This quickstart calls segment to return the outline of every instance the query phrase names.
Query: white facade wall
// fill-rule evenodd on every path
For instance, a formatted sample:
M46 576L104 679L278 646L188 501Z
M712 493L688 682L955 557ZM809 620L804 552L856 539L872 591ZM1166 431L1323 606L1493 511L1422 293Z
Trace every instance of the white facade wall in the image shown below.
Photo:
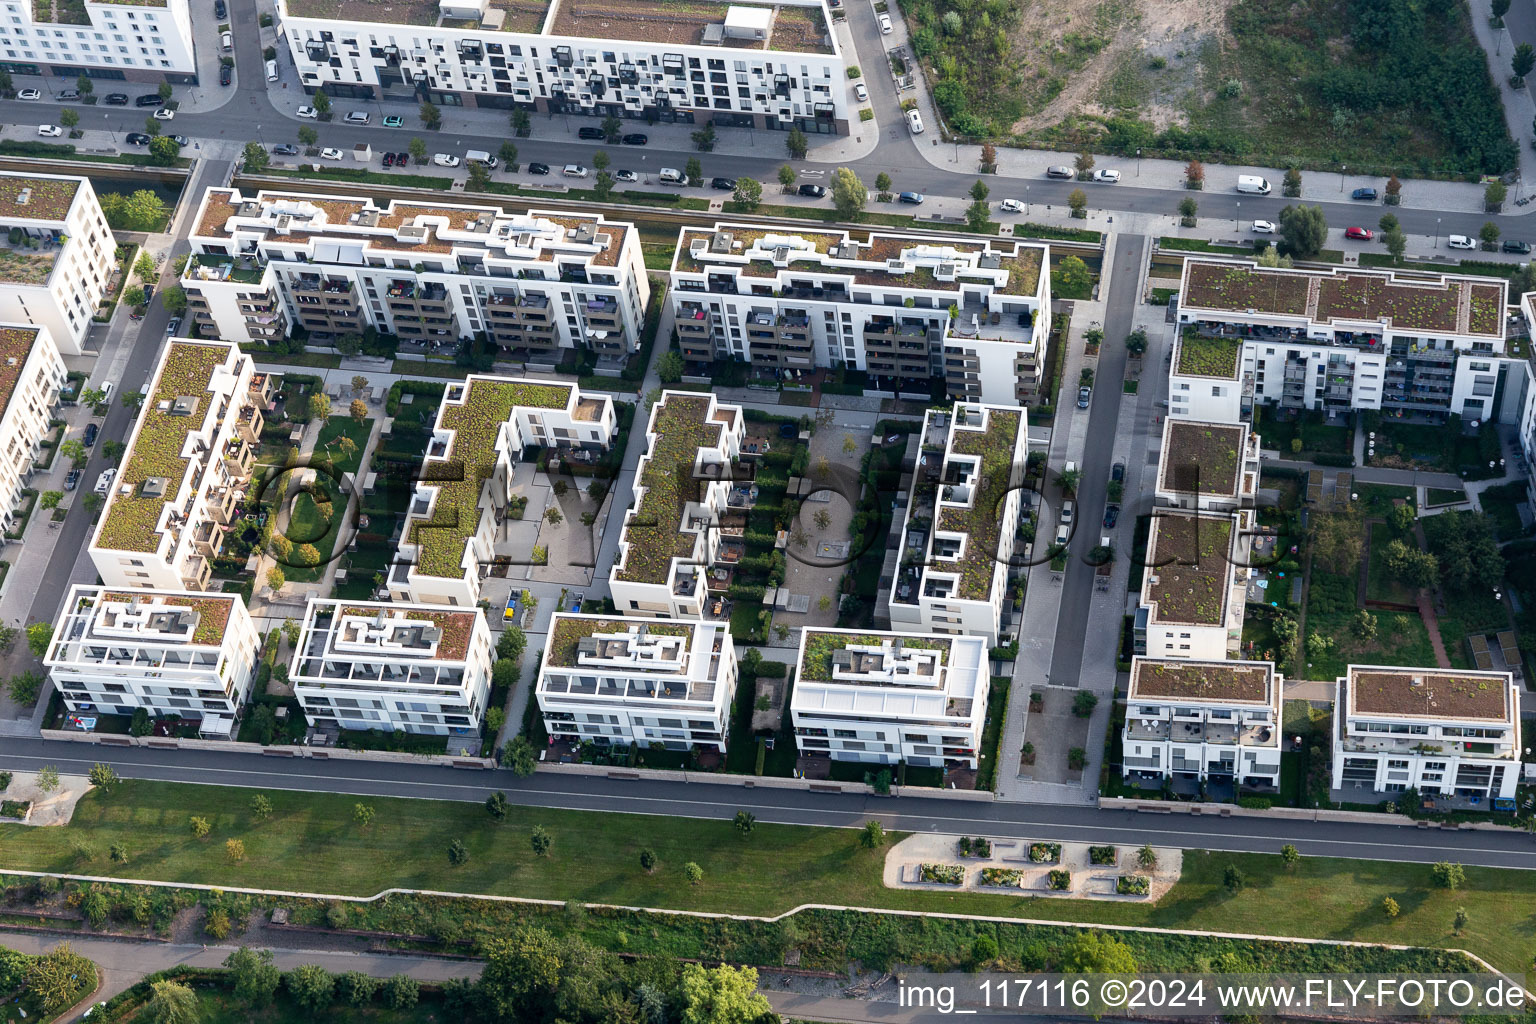
M0 323L45 327L63 355L79 355L97 309L106 292L114 266L115 241L89 179L48 175L0 174L0 238L14 227L41 243L40 251L58 253L44 283L4 280L0 273ZM19 197L30 190L34 195L62 187L74 187L73 201L62 219L47 216L39 203L20 204Z
M0 376L15 375L9 395L2 398L4 411L0 416L0 528L8 532L14 525L14 515L22 500L21 490L28 484L34 463L42 456L41 442L49 435L51 418L68 372L47 328L23 328L0 324L0 350L7 352L0 366ZM18 361L14 366L7 365L12 358Z
M244 603L236 597L181 591L138 590L124 592L98 586L72 586L44 662L69 711L85 716L104 714L129 715L141 707L155 717L176 714L185 719L201 719L203 735L230 736L235 715L248 697L261 641ZM157 618L166 613L175 616L191 611L199 624L180 623L174 628L164 628Z
M83 5L89 24L79 25L35 21L33 4L11 0L5 3L6 24L0 27L0 59L11 64L34 64L70 79L85 74L108 86L113 79L142 82L195 82L197 69L190 21L189 0L167 0L158 4L124 4L87 1ZM98 86L97 92L111 91Z
M1151 658L1216 661L1238 656L1245 610L1247 569L1250 542L1246 532L1253 530L1253 509L1243 509L1233 513L1201 513L1169 512L1153 517L1147 561L1142 571L1141 604L1134 623L1138 637L1137 652ZM1199 568L1199 561L1188 562L1189 555L1158 542L1162 527L1173 520L1192 520L1202 523L1226 521L1232 527L1227 551L1220 621L1182 622L1159 604L1154 580L1171 586L1182 565Z
M1186 776L1207 780L1212 774L1232 776L1239 784L1279 786L1281 766L1281 701L1282 679L1268 662L1242 662L1243 666L1264 672L1267 680L1264 699L1252 700L1156 695L1141 692L1140 673L1160 664L1159 659L1136 657L1133 661L1123 734L1123 778ZM1199 671L1200 663L1161 661L1170 668Z

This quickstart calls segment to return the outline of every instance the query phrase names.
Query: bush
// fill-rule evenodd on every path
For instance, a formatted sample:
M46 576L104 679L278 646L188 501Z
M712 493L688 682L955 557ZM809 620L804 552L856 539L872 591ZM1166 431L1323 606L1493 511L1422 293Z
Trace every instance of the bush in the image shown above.
M1270 797L1252 796L1243 796L1238 799L1238 805L1243 808L1257 810L1268 810L1272 805L1272 801Z

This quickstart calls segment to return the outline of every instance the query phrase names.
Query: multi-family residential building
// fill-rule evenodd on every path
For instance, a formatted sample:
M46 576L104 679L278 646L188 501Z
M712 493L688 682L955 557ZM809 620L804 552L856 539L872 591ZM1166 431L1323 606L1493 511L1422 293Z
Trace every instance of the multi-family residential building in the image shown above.
M1519 690L1508 672L1497 672L1351 665L1337 683L1334 719L1332 787L1396 793L1413 787L1422 794L1486 798L1513 798L1522 767Z
M1499 278L1334 268L1328 270L1263 268L1251 261L1202 258L1185 260L1177 315L1182 328L1170 383L1170 414L1234 423L1256 404L1331 412L1367 409L1395 413L1517 421L1521 388L1508 377L1515 361L1505 358L1507 283Z
M0 531L10 531L33 467L42 454L42 442L47 438L61 388L66 381L67 369L47 329L42 327L23 327L0 324Z
M1252 506L1257 492L1260 469L1258 437L1245 422L1223 423L1168 417L1164 424L1155 496L1159 505L1213 512L1229 512Z
M264 190L249 198L234 189L206 190L190 241L193 251L182 277L194 328L202 334L240 341L269 341L301 326L317 341L362 334L368 328L409 341L450 344L482 334L514 358L553 365L574 348L589 348L600 357L622 358L637 350L650 290L637 234L630 225L605 220L602 215L539 211L511 215L498 207L394 202L380 208L367 199Z
M279 0L277 11L305 91L321 89L336 97L435 103L631 119L847 134L852 106L844 61L823 0L681 5L652 0L602 4L573 0L424 0L346 9L312 0Z
M1013 406L1038 393L1049 328L1050 291L1047 246L1001 239L984 242L945 237L873 233L863 242L839 231L813 231L752 224L719 223L712 229L683 227L673 262L671 296L681 351L687 361L734 360L772 369L796 371L838 366L867 371L877 385L896 389L907 385L926 393L934 376L945 380L950 398Z
M67 3L63 0L34 0L30 3L10 0L4 4L7 24L0 26L0 52L4 69L13 74L48 75L71 80L82 75L99 81L164 82L195 85L199 82L192 34L189 0L86 0L82 3Z
M1250 566L1254 511L1250 508L1233 513L1212 514L1165 510L1152 517L1139 605L1133 621L1134 653L1155 658L1215 661L1237 656L1240 646Z
M0 323L45 327L63 355L80 355L94 315L106 294L115 265L115 240L88 178L33 174L0 173ZM113 5L103 3L90 6L110 9Z
M576 385L515 378L473 375L446 387L387 583L392 600L473 607L479 602L482 580L500 553L497 545L506 540L505 515L513 493L513 470L525 446L551 447L570 457L590 457L610 447L618 428L612 398L584 395Z
M202 591L210 587L212 562L223 550L225 532L238 518L240 496L251 477L265 414L271 403L271 385L266 375L254 373L252 360L231 343L171 339L163 347L142 407L88 550L100 576L108 586Z
M311 726L477 737L491 685L492 638L484 616L478 608L453 610L409 604L313 599L308 602L288 676Z
M741 407L719 403L714 395L668 390L653 407L647 428L646 449L637 467L634 505L626 512L618 545L618 555L609 578L612 600L620 614L658 618L705 619L723 614L723 598L709 594L708 570L716 564L727 565L740 561L744 548L741 537L722 532L721 518L729 509L734 465L741 454L745 425Z
M660 622L590 615L556 614L552 619L535 693L546 728L553 739L607 745L648 747L658 742L671 751L708 747L723 752L727 747L730 710L737 682L737 660L728 623L693 621Z
M807 627L802 630L797 662L799 670L791 696L791 716L798 746L802 755L889 764L976 769L986 717L989 688L987 642L976 636L937 637L932 635Z
M997 646L1012 623L1005 620L1010 565L1017 545L1021 505L1020 488L1026 466L1027 427L1024 409L957 402L950 411L929 410L924 419L922 453L894 558L888 558L880 583L882 619L894 629L986 637L989 646Z
M1273 663L1229 660L1175 660L1135 657L1132 664L1123 730L1123 774L1126 779L1186 778L1248 786L1279 786L1281 758L1281 706L1283 677L1276 673Z
M142 707L154 718L175 715L198 724L202 736L229 738L238 712L250 692L261 640L244 603L235 595L166 590L113 590L104 586L72 586L43 662L68 709L77 716L130 715Z

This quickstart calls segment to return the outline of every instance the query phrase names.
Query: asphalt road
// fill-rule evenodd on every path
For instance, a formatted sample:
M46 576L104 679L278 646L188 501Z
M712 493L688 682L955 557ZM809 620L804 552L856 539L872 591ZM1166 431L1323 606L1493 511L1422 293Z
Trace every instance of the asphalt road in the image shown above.
M961 801L925 796L886 797L758 788L749 789L713 782L624 780L546 772L520 779L505 771L489 772L410 764L322 760L203 751L94 747L71 742L8 738L0 757L0 768L27 771L51 763L66 773L84 774L95 760L108 761L123 777L280 790L482 802L492 791L503 790L512 803L524 806L685 817L725 819L746 808L764 822L854 828L875 817L889 829L1005 837L1275 854L1284 843L1294 844L1304 855L1430 863L1447 858L1467 865L1536 869L1536 838L1513 831L1449 831L1382 824L1300 820L1273 816L1229 818L1101 810L1095 807Z

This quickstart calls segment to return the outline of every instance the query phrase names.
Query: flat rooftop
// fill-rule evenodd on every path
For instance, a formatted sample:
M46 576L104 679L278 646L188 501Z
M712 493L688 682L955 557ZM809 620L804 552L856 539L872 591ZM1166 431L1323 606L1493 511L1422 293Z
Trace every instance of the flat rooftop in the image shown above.
M1434 669L1366 668L1351 666L1347 675L1350 714L1395 717L1513 722L1510 676L1504 673L1456 672Z
M1166 660L1139 658L1134 660L1127 700L1133 702L1142 699L1159 699L1217 704L1250 703L1268 706L1274 702L1274 665L1266 662Z
M712 3L695 0L560 0L548 35L683 45L705 44L708 26L723 25L731 8L769 12L768 39L762 40L721 35L707 40L723 49L749 49L817 53L834 52L827 41L828 30L819 7L741 3Z
M1186 329L1176 343L1175 375L1210 377L1226 380L1237 380L1239 359L1243 341L1234 337L1212 337L1202 336L1192 327Z
M1319 324L1387 324L1398 331L1422 331L1438 336L1451 334L1503 339L1508 283L1497 278L1440 276L1416 278L1389 271L1365 271L1352 269L1306 270L1260 267L1249 261L1186 260L1179 309L1300 317Z
M81 179L65 177L0 174L0 228L10 221L64 221L73 205L81 184Z
M578 665L578 646L583 639L599 634L626 634L638 627L645 635L686 638L685 648L691 645L694 628L692 624L669 623L665 621L615 618L592 618L563 615L555 618L545 657L545 665L552 667L572 668ZM623 672L640 671L626 667Z
M31 327L0 327L0 417L8 409L30 352L38 337L38 329Z
M799 681L816 681L846 685L860 685L849 680L833 680L833 661L835 653L847 651L850 646L864 646L879 647L884 644L900 645L900 649L938 652L940 668L947 666L952 644L951 639L903 633L867 633L821 630L808 627L803 630L803 651L800 663Z
M1229 561L1233 524L1230 516L1165 514L1153 517L1148 550L1148 567L1143 586L1142 603L1157 605L1156 622L1215 626L1224 623L1232 565Z
M534 34L539 33L550 6L549 0L488 0L487 16L477 21L443 16L438 0L286 0L288 14L295 17L359 22L453 28L477 28Z
M964 533L968 539L959 562L959 581L955 592L963 600L984 600L988 598L999 561L997 556L1001 537L1001 510L1009 492L1015 451L1024 421L1024 412L985 407L987 414L986 424L956 422L949 449L949 454L980 457L978 471L973 478L972 500L968 508L941 504L936 529L945 532ZM929 566L945 572L942 562Z
M1171 418L1166 423L1160 466L1159 490L1176 492L1195 492L1206 495L1235 496L1241 493L1241 470L1248 429L1245 424L1226 424Z
M461 661L466 658L479 611L447 611L406 604L372 602L363 604L330 605L340 614L331 623L332 643L328 644L326 657L340 659L368 659L368 655L356 651L336 648L333 643L339 631L340 616L364 617L376 622L382 614L385 625L427 626L439 631L435 654L425 649L419 652L391 647L386 653L391 657L429 657L446 661ZM325 609L317 606L316 614L323 614Z
M107 613L105 605L109 603L135 604L139 607L165 607L196 611L199 617L190 639L191 645L222 646L222 641L235 600L235 596L204 596L172 595L149 590L131 591L102 591L95 602L93 622L100 621ZM113 641L121 639L114 635Z

